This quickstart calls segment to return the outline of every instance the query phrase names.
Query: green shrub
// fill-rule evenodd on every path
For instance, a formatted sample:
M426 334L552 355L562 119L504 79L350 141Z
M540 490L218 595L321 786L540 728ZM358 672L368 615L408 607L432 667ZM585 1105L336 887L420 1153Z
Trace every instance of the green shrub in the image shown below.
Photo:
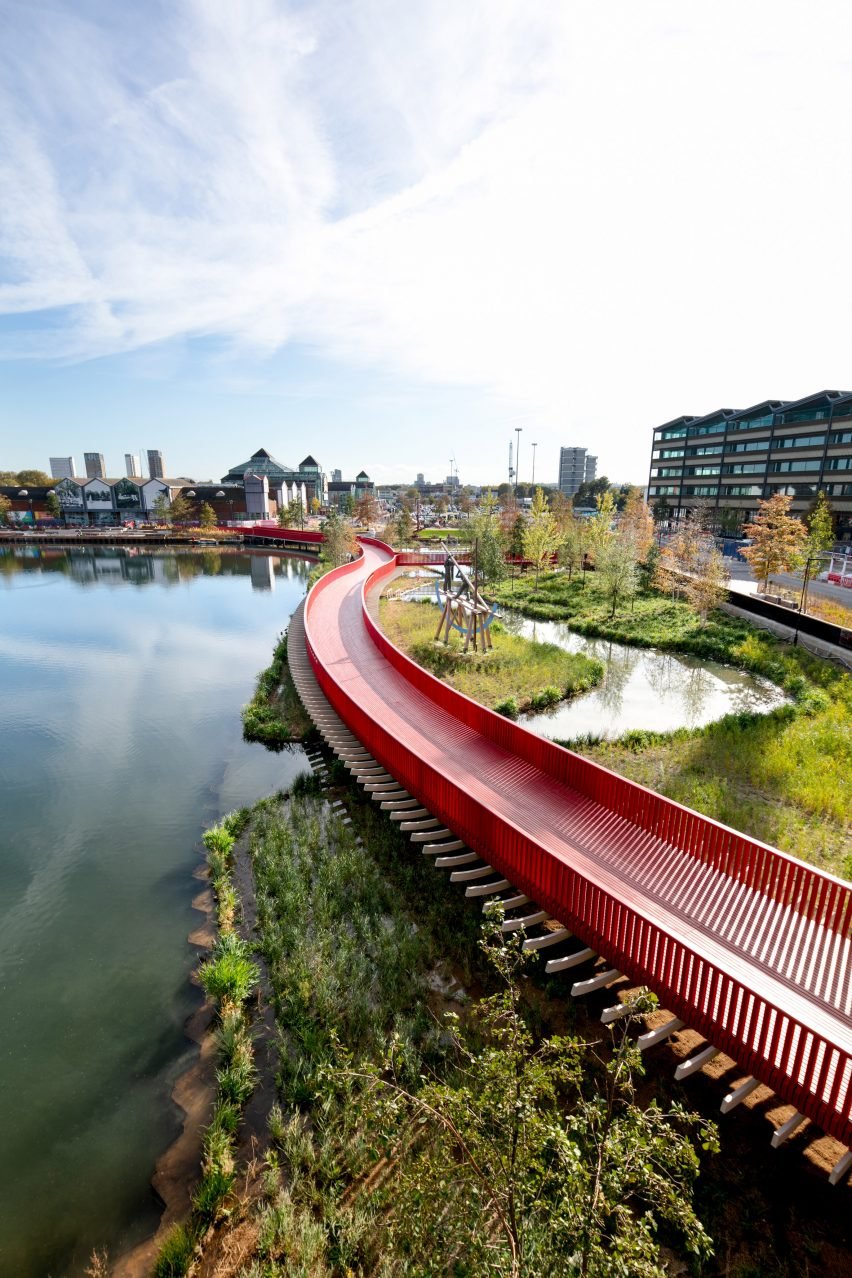
M226 1200L232 1189L235 1177L232 1172L226 1172L213 1168L203 1175L192 1201L194 1211L205 1227L217 1220Z
M175 1224L166 1236L155 1261L152 1278L183 1278L188 1272L193 1256L195 1244L194 1236L185 1224Z
M517 720L519 715L519 710L517 702L514 697L509 697L496 704L494 708L497 713L512 720Z
M559 703L562 699L562 693L559 688L551 685L542 689L531 696L530 701L530 706L532 710L539 711L547 709Z
M252 1060L237 1056L225 1069L217 1071L218 1094L223 1101L228 1102L236 1106L243 1106L253 1093L256 1082L256 1073Z
M227 1000L239 1004L249 998L256 986L259 978L259 969L251 958L249 945L234 933L219 936L212 957L199 968L199 979L206 995L220 1003Z

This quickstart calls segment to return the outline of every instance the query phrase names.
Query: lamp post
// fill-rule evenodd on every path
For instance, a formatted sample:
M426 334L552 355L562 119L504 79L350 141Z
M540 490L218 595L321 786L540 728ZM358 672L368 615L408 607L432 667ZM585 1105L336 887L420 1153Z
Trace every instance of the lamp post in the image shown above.
M516 438L515 472L516 485L515 486L516 494L517 496L519 485L519 453L520 443L519 438L523 428L519 427L515 428Z

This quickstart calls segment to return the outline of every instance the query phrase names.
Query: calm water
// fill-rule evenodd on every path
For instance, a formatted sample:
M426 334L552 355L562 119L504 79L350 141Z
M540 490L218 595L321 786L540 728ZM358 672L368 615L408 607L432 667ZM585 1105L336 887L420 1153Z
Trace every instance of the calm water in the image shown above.
M202 917L191 909L202 827L224 812L284 786L307 765L300 748L275 755L241 741L239 711L303 592L309 564L293 558L231 553L164 555L108 548L63 550L0 552L0 1153L0 1274L7 1278L81 1273L93 1245L108 1243L112 1256L153 1229L159 1215L148 1184L156 1158L180 1130L180 1115L169 1099L171 1087L193 1052L181 1029L199 999L187 982L195 954L185 939Z
M641 649L575 634L564 623L535 621L505 612L500 617L511 631L598 659L605 667L604 681L598 688L546 712L522 717L523 725L551 738L568 739L591 733L611 739L631 730L670 731L680 727L699 727L734 711L766 712L785 702L785 695L772 683L726 666L678 654Z

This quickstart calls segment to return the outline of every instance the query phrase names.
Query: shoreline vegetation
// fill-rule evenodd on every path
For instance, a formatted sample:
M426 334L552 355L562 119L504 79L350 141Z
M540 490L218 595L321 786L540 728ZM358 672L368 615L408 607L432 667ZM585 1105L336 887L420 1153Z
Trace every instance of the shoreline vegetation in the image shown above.
M559 742L621 774L717 820L842 877L852 879L852 833L845 796L852 764L852 676L839 666L722 611L711 612L706 624L690 603L646 588L638 593L632 607L613 617L591 574L586 580L555 572L498 584L489 591L499 602L535 619L562 621L577 633L625 644L682 653L728 665L768 679L786 692L791 703L764 714L732 714L699 728L662 733L630 732L613 742L587 738Z
M541 1002L547 982L539 970L526 974L519 936L500 935L498 919L480 929L480 915L346 780L347 820L329 807L315 777L305 776L284 796L259 801L250 814L249 848L258 908L256 949L269 974L278 1029L277 1097L268 1114L268 1142L243 1169L233 1160L239 1111L254 1081L245 1005L258 976L255 961L231 939L237 911L229 865L232 820L244 826L248 813L227 818L206 837L221 930L217 948L200 970L205 989L217 1002L221 1067L216 1107L205 1137L203 1175L188 1224L173 1228L154 1269L155 1278L178 1278L191 1273L259 1278L457 1274L459 1278L561 1271L566 1254L586 1258L581 1272L604 1278L613 1248L660 1276L661 1239L698 1258L712 1249L691 1201L700 1159L716 1150L715 1127L674 1100L642 1107L636 1094L645 1068L623 1021L588 1042L574 1030L575 1008ZM344 780L345 772L332 763L332 785Z
M205 1191L197 1191L192 1219L161 1256L155 1278L291 1278L431 1278L571 1273L610 1278L613 1255L623 1256L622 1272L658 1278L675 1272L708 1278L770 1273L796 1278L815 1265L830 1278L842 1274L849 1231L805 1158L770 1152L761 1106L727 1125L723 1150L718 1153L714 1126L683 1106L693 1100L708 1114L718 1107L718 1081L695 1079L687 1089L673 1081L670 1061L641 1059L623 1022L602 1030L597 1003L590 1010L569 1000L564 983L521 958L516 937L497 934L471 902L388 822L336 761L329 759L329 782L304 774L292 791L255 804L246 831L257 908L252 963L265 963L277 1026L276 1084L265 1138L231 1169L234 1136L205 1138ZM237 912L216 833L208 853L217 890L217 911L226 928ZM501 1228L511 1205L523 1222L523 1253L514 1264L510 1229ZM517 1112L523 1115L516 1173L503 1176L512 1146ZM245 992L251 977L244 968L224 974L229 991ZM226 1132L221 1091L208 1133ZM646 1012L653 1004L625 982L622 995ZM687 1031L669 1041L681 1057L695 1046ZM488 1176L477 1178L464 1152L474 1152Z
M216 1092L211 1117L203 1136L200 1177L193 1194L189 1219L174 1224L162 1240L152 1271L152 1278L175 1278L187 1274L194 1259L202 1252L204 1237L220 1218L237 1177L237 1138L242 1113L256 1086L257 1074L248 1002L257 987L260 974L249 944L240 934L241 904L234 878L234 845L251 820L250 809L241 809L226 816L202 835L216 907L217 936L212 951L197 969L199 983L209 1003L213 1004L217 1059Z
M274 751L281 751L287 744L303 742L316 735L314 727L302 704L292 680L287 661L287 631L279 636L274 649L271 664L258 675L254 696L242 709L243 738L247 741L259 742Z
M510 634L497 620L491 625L496 641L494 650L488 653L462 652L462 636L452 631L449 646L434 639L439 612L430 604L382 599L379 606L380 625L392 642L419 664L460 692L512 719L528 710L542 710L588 690L600 683L604 674L602 663L580 654L567 653L555 644L539 642Z

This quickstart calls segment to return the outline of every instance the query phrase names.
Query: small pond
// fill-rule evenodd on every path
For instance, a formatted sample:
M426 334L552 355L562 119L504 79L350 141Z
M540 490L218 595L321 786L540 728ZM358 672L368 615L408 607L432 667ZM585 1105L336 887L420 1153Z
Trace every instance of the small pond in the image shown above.
M505 627L515 633L599 660L606 668L603 683L595 690L540 713L522 716L523 725L547 737L569 740L588 734L612 739L632 730L670 731L682 727L699 727L733 712L768 712L788 701L784 693L771 682L724 665L684 655L634 647L577 635L565 623L535 621L505 610L500 615Z

